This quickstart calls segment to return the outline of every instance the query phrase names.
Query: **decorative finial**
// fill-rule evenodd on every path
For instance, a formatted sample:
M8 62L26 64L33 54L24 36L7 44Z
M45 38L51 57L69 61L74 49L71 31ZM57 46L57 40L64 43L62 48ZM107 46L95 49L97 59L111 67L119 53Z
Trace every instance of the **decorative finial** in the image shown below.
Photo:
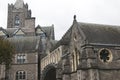
M74 15L74 20L76 20L76 15Z

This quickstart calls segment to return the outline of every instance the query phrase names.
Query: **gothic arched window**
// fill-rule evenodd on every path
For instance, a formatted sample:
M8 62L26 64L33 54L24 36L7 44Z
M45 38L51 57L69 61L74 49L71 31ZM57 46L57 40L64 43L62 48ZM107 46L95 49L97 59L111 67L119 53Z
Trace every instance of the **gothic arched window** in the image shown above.
M73 59L72 64L72 71L76 71L77 67L76 57L76 53L74 51L72 54L72 61Z
M15 18L15 26L19 26L20 24L20 20L18 15L16 15Z
M75 52L76 58L76 66L78 66L80 62L79 60L80 58L80 53L77 48L75 48Z
M16 74L16 80L25 80L26 79L26 75L25 71L17 71Z

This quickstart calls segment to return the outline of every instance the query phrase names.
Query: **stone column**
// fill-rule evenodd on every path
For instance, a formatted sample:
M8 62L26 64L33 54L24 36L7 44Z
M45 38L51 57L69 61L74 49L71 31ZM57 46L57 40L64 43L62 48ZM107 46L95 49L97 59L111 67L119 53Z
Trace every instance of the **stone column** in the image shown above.
M62 76L63 74L62 79L63 80L71 80L70 71L70 63L69 56L67 54L63 59L63 67L64 65Z

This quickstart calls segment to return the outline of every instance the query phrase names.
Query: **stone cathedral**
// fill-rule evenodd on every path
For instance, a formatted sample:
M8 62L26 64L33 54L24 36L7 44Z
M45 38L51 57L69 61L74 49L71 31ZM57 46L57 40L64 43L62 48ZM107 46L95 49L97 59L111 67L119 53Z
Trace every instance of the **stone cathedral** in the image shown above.
M7 25L7 29L2 29L4 28L0 27L0 36L10 41L13 45L15 47L16 53L13 58L13 61L10 69L6 77L4 70L5 70L4 65L0 65L0 80L6 80L4 79L11 80L120 80L120 30L120 26L110 25L97 24L89 23L78 22L76 19L76 15L74 15L73 22L73 23L67 31L59 41L55 40L54 31L54 25L48 26L40 26L38 23L38 26L35 26L35 17L31 17L32 11L28 8L28 4L25 4L23 0L15 0L17 1L13 4L8 4L8 14Z

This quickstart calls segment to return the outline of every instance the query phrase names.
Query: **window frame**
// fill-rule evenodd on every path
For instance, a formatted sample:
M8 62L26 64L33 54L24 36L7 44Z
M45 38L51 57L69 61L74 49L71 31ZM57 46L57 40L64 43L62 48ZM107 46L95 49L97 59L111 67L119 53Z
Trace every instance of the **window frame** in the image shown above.
M26 72L22 70L20 70L16 72L16 80L25 80L27 77Z
M112 62L113 58L113 56L111 50L106 48L101 48L103 49L100 49L98 53L99 53L98 56L100 61L104 63L107 63ZM104 59L101 59L101 55L102 57L101 52L104 50L106 50L108 53L107 57L109 57L108 61L107 58L104 62Z
M18 15L16 15L15 18L14 25L18 27L19 27L20 23L20 19Z
M17 54L16 57L16 63L19 64L23 64L27 62L27 55L25 54Z

